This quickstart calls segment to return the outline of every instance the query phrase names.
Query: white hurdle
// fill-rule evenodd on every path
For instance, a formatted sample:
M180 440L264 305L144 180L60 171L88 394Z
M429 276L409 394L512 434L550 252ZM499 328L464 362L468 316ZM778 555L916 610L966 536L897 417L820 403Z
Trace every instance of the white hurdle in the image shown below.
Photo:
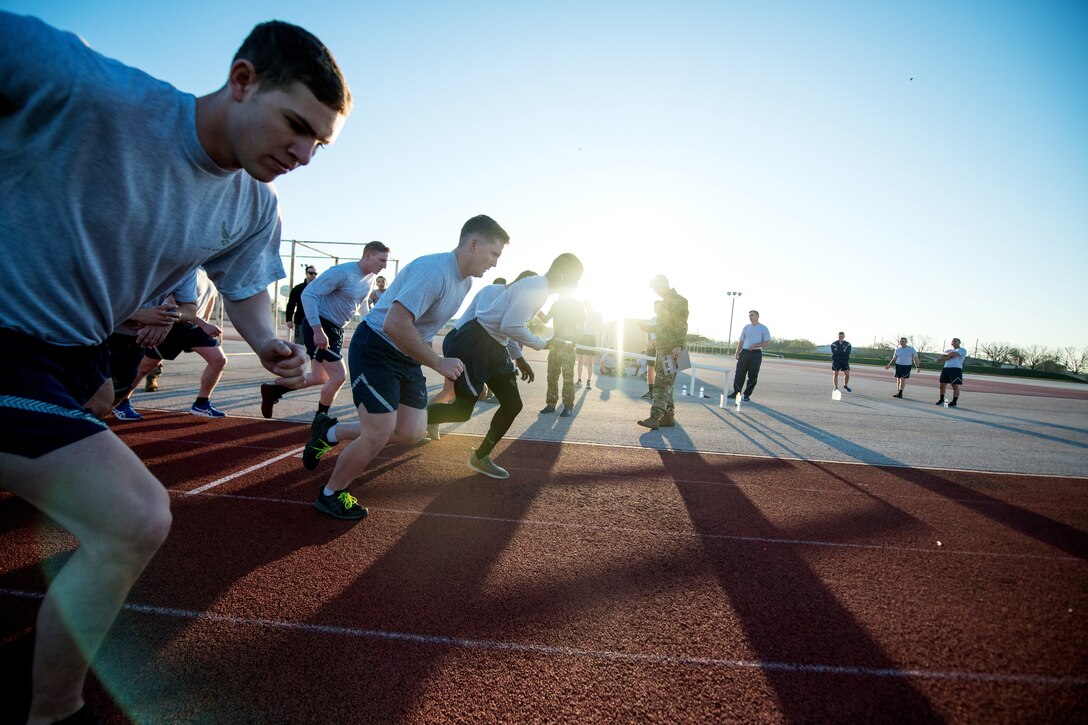
M725 408L725 392L729 387L729 368L709 365L698 365L693 359L688 372L690 381L687 387L691 394L694 394L697 375L698 370L721 372L723 376L722 392L719 407ZM579 344L575 346L576 351L603 353L609 352L616 355L617 365L622 369L624 358L633 358L645 361L656 361L655 357L639 353L623 351L615 348L609 348L593 347Z

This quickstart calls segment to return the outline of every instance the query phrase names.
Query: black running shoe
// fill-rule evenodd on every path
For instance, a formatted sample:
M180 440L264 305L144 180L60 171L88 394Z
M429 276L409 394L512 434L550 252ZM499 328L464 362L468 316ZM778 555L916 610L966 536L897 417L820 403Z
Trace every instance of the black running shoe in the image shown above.
M310 438L303 452L302 459L304 467L308 470L314 470L324 455L333 449L333 445L327 439L327 431L339 420L319 411L312 422Z
M948 403L948 407L957 407L958 403L954 400Z
M263 417L267 419L271 419L273 415L273 407L280 399L281 395L277 393L278 385L267 383L261 384L261 412Z
M358 500L347 491L343 490L335 493L330 496L325 496L323 492L319 494L314 505L320 511L336 518L346 520L358 520L368 517L368 511L366 507L359 505Z

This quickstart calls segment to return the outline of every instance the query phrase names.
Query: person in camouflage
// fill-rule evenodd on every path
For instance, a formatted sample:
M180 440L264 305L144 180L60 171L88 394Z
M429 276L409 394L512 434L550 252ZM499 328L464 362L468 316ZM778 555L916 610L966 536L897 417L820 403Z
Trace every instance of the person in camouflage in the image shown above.
M575 345L582 333L585 316L583 304L572 298L568 292L561 295L546 315L542 312L537 314L543 322L553 321L553 342L548 355L546 404L539 414L554 413L559 399L559 375L563 375L562 396L564 408L559 417L569 417L573 414L574 404L574 383Z
M653 429L675 425L674 414L673 387L677 372L678 357L686 341L688 322L688 301L669 286L667 278L663 275L658 275L651 280L649 285L662 299L656 326L656 344L655 377L650 416L637 422L642 426Z

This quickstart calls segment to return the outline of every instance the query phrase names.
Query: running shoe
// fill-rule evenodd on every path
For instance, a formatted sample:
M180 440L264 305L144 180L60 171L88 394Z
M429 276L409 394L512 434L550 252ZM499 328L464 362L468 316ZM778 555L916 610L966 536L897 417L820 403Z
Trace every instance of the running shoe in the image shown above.
M845 386L844 384L844 387L845 391L849 393L853 391L852 390L849 386Z
M497 479L507 479L509 475L508 471L492 462L489 455L482 458L477 458L475 451L471 451L467 461L470 468L484 475Z
M954 400L948 403L948 407L958 407L957 401Z
M328 430L339 421L323 412L317 412L311 426L311 432L309 440L303 452L302 459L304 467L308 470L314 470L324 455L333 449L333 445L327 439Z
M190 414L210 418L219 418L228 417L225 413L214 407L210 402L210 401L202 404L193 404L189 411Z
M271 419L273 415L273 407L279 401L281 396L277 392L278 385L267 383L261 384L261 413L264 418Z
M141 420L145 417L134 409L128 399L126 399L113 409L114 414L117 419L127 421L134 421Z
M368 517L368 509L358 504L358 500L347 491L343 490L326 497L323 492L319 493L314 505L320 511L336 518L346 520L359 520Z

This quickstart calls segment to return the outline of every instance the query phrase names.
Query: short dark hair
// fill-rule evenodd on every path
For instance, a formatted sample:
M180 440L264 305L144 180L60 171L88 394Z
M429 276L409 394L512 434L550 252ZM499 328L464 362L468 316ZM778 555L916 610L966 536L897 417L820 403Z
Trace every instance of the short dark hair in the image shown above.
M478 215L466 221L461 230L459 240L459 246L467 243L469 239L475 236L480 236L499 241L503 244L508 244L510 238L506 231L493 219L486 215Z
M561 271L564 277L568 277L572 276L578 281L584 272L583 265L577 256L572 253L562 253L556 257L548 271Z
M263 90L283 88L297 81L302 82L320 102L342 114L349 112L352 105L352 98L344 76L328 48L317 38L303 28L275 19L255 26L232 60L244 59L252 63Z
M374 254L389 253L390 249L387 245L379 241L371 241L364 246L363 255Z
M842 331L838 332L839 335L844 335L846 334Z
M754 310L749 310L749 314L754 314L758 316L759 314L759 312L758 311L753 309Z

